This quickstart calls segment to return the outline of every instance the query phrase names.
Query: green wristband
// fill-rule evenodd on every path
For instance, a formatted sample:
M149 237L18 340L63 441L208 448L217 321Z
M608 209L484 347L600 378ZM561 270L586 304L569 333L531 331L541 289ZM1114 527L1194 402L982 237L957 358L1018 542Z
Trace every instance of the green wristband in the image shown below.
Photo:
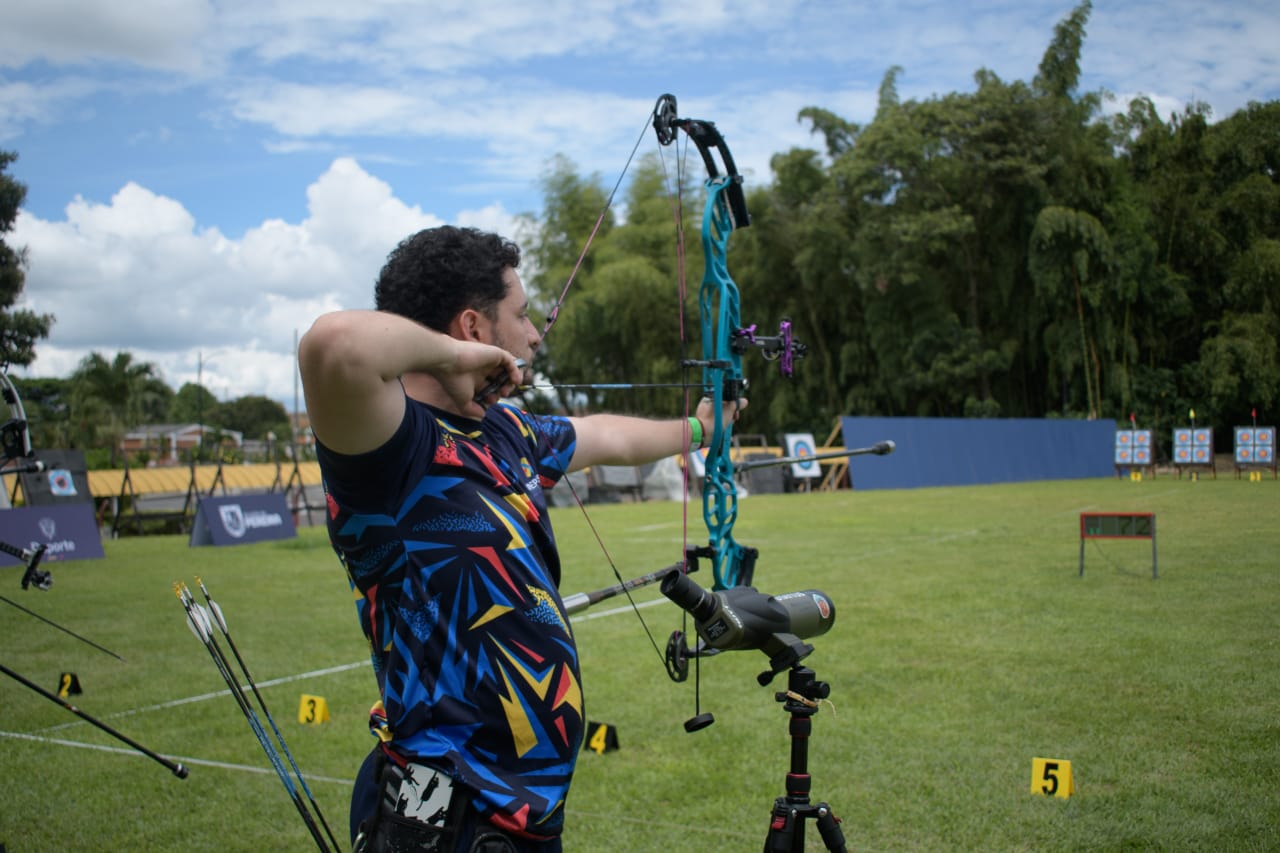
M688 419L690 430L690 449L698 449L702 447L703 437L703 428L700 420L696 417L691 416Z

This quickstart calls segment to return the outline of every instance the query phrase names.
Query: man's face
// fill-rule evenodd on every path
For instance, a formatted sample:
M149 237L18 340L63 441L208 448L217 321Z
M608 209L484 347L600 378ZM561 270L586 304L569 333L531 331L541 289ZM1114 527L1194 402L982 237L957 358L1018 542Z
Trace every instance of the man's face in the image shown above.
M507 295L495 307L495 316L491 326L492 344L502 348L531 364L534 352L540 343L541 336L529 316L529 303L521 280L514 269L508 267L502 275L507 286Z

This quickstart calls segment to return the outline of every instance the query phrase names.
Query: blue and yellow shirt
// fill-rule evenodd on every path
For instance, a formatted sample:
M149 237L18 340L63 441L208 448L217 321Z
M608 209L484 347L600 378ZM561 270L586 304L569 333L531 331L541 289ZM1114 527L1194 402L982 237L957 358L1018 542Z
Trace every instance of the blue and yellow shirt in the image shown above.
M561 478L575 447L574 429L565 418L536 417L508 404L491 406L482 422L460 418L407 398L404 421L389 442L370 453L348 456L317 447L325 488L330 539L350 578L361 627L370 643L374 669L396 753L452 767L457 778L475 792L474 805L498 825L534 837L560 833L564 803L585 726L577 649L558 591L559 558L547 510L546 491Z

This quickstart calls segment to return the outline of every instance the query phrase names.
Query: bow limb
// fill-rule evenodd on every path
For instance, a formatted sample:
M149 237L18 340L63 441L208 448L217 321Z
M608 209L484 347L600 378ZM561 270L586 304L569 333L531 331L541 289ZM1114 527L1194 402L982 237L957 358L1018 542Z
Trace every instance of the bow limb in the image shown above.
M26 472L24 464L39 466L35 460L30 438L28 421L21 398L5 370L0 370L0 393L9 411L9 418L0 429L0 447L3 451L4 458L0 465L0 469L6 469L2 473L15 473ZM17 460L31 460L27 463L20 463L14 468L8 468L9 463ZM38 467L32 467L33 471L42 470Z
M3 453L3 458L0 462L0 474L17 474L41 472L45 465L36 459L31 444L28 421L20 395L7 374L7 370L0 370L0 394L9 410L9 418L0 428L0 449ZM37 569L48 547L43 543L27 549L0 540L0 551L23 562L26 568L21 583L23 590L34 584L41 590L48 590L52 583L52 575L47 571L41 571ZM43 620L81 639L85 639L49 621L37 616Z

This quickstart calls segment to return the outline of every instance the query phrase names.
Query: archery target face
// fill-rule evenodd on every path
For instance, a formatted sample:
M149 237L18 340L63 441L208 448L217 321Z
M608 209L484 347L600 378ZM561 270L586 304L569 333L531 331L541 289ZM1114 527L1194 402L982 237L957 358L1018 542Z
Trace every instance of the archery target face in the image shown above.
M1271 427L1236 427L1234 431L1235 435L1235 461L1240 464L1271 465L1274 459L1274 448L1275 430Z
M796 457L809 457L815 454L815 442L812 434L804 433L802 434L786 434L784 437L787 456ZM815 478L821 476L821 468L818 462L812 459L803 459L803 461L792 463L791 468L792 475L798 478Z
M1193 464L1196 460L1196 454L1194 448L1195 443L1194 438L1198 431L1191 428L1174 428L1174 440L1173 459L1176 464Z
M1115 459L1115 464L1120 465L1132 464L1143 465L1151 465L1151 430L1121 430L1116 432Z
M77 492L71 472L65 469L55 469L48 472L48 482L51 494L62 497L75 497Z

